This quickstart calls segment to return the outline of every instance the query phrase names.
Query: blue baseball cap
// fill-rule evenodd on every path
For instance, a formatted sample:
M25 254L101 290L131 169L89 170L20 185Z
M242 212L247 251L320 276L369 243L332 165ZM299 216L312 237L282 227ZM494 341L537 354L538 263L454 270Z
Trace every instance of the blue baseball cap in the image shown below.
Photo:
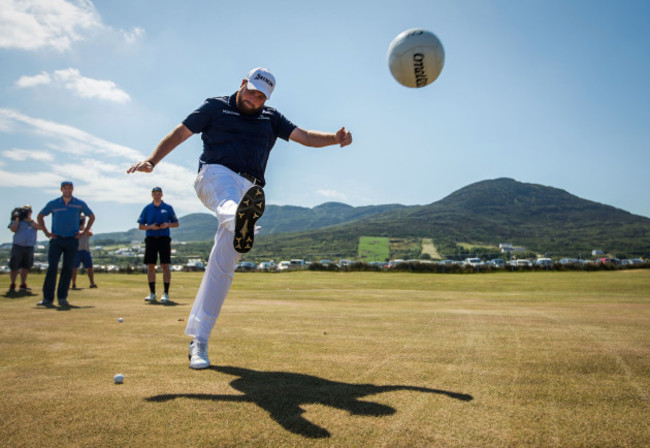
M61 184L61 188L67 185L73 186L73 182L71 181L69 181L65 180L67 181L62 181Z

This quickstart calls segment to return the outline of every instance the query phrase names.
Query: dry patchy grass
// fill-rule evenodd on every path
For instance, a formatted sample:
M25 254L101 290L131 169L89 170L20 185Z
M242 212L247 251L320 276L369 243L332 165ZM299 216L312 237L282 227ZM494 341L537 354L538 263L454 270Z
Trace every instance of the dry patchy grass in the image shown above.
M650 271L449 275L396 273L346 273L300 272L281 274L238 274L209 346L213 368L195 372L187 368L187 337L182 334L201 275L192 273L173 274L172 306L144 305L145 275L96 275L101 288L70 292L71 310L36 309L40 295L0 298L0 412L3 422L0 438L4 446L351 446L417 447L422 446L647 446L650 442L648 430L650 371ZM112 384L115 373L125 374L124 385ZM42 284L42 276L31 275L32 285ZM8 288L8 276L1 276L0 288Z

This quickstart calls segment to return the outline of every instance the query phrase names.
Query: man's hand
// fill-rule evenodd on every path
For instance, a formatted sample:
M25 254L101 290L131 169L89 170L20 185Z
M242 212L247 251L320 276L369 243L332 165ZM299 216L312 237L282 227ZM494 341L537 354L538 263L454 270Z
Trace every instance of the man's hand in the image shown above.
M350 132L343 127L341 129L336 132L336 140L338 144L342 147L346 146L352 143L352 136Z
M127 171L128 175L129 174L136 172L144 172L149 173L153 171L154 166L152 162L148 161L139 161L132 165Z

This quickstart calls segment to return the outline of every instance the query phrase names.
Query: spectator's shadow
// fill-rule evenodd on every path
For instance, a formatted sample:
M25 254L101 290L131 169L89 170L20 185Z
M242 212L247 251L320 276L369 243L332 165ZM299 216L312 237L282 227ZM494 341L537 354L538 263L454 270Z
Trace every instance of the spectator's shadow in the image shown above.
M16 290L14 291L8 291L2 296L6 298L16 299L26 297L32 297L38 295L33 293L30 291L20 290Z
M190 394L166 394L149 397L145 400L152 402L163 402L179 398L216 401L247 402L254 403L269 413L270 417L290 432L310 438L325 438L331 435L326 429L312 423L303 417L304 410L300 405L313 404L320 404L347 411L351 414L377 417L395 414L396 410L389 406L359 399L366 396L390 391L403 390L439 394L463 401L471 401L473 397L467 394L414 386L395 385L379 386L368 384L354 384L332 381L309 375L284 372L267 372L227 366L214 366L209 369L239 377L230 383L234 389L241 391L244 395Z

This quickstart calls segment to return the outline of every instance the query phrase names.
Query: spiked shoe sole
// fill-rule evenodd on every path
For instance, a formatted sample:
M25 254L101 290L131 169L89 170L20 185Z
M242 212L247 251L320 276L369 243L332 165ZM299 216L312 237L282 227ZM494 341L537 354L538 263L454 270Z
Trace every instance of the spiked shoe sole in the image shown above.
M253 186L244 195L238 206L235 219L235 227L233 244L236 251L240 253L247 253L253 248L255 224L264 212L265 206L265 198L263 189L259 186Z

